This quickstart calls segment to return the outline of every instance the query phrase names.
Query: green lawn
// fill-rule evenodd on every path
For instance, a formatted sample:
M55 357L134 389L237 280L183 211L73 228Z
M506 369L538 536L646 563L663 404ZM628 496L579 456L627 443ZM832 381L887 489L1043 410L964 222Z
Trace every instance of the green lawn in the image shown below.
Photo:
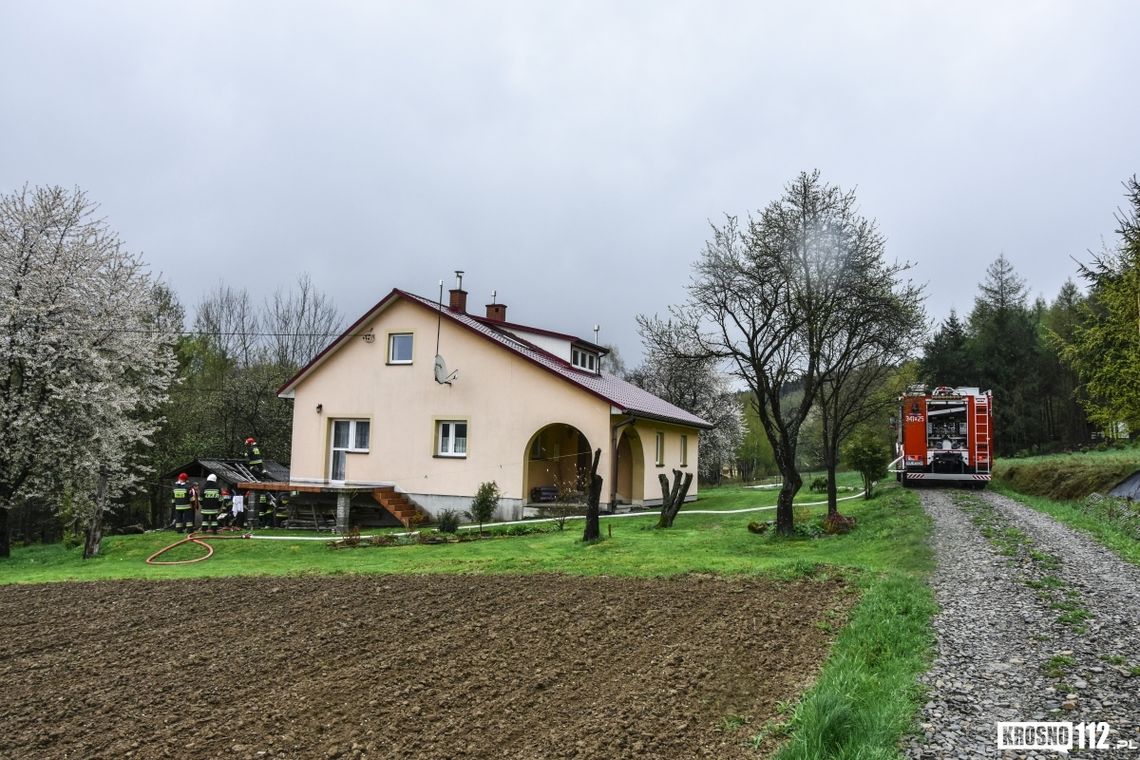
M157 579L317 573L524 573L548 572L648 576L695 572L748 573L785 572L784 564L823 562L872 569L884 567L873 555L880 550L883 530L895 530L893 514L846 539L796 543L760 539L744 529L749 522L773 519L774 511L727 515L686 514L687 510L734 510L775 504L776 493L736 486L702 490L700 500L684 507L672 529L665 531L655 529L656 513L602 519L602 532L613 537L593 546L581 544L582 521L567 521L565 531L449 545L370 547L332 551L313 532L268 530L257 531L261 536L296 536L299 541L225 539L212 541L216 551L209 560L196 564L164 567L145 565L145 558L182 537L166 530L141 535L105 537L100 555L84 562L80 546L68 548L61 544L13 548L12 558L0 562L0 583L140 578ZM204 550L191 544L164 555L162 560L187 559L201 555ZM841 510L858 514L867 509L860 498L841 502ZM802 490L796 503L821 501L821 495ZM823 512L824 506L800 507L807 514Z
M930 526L914 494L888 484L870 502L860 498L840 502L840 511L858 518L857 528L849 535L786 539L747 531L748 523L773 519L774 511L729 515L697 515L696 510L731 510L775 504L776 493L735 486L701 490L699 501L683 509L672 529L655 529L656 515L602 518L603 541L590 545L581 544L582 522L568 522L564 531L450 544L330 549L324 541L217 540L215 555L203 563L159 568L145 564L145 557L180 538L171 532L105 538L102 556L83 562L80 547L38 546L14 548L12 558L0 561L0 583L140 578L159 579L265 575L365 573L528 573L555 572L583 575L665 576L683 573L764 574L776 578L820 577L842 572L862 591L862 598L839 637L816 686L788 714L787 725L761 727L749 742L760 748L790 731L791 737L780 756L790 758L889 757L912 720L922 695L914 678L924 667L931 638L929 624L934 606L925 580L933 562L925 540ZM803 506L822 498L804 489L797 500L797 522L808 525L825 512L824 505ZM178 549L186 559L203 551L189 545ZM846 475L846 484L857 483L857 476ZM269 535L285 536L285 531L263 531Z

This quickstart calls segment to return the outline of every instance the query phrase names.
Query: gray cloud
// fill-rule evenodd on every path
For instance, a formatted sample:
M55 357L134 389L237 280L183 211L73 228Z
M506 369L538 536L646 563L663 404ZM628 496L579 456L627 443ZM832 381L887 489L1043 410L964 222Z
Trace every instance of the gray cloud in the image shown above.
M0 103L0 189L54 183L84 187L127 242L174 282L188 308L222 279L263 296L307 270L352 319L395 286L430 296L455 267L465 269L473 303L484 304L494 288L515 319L588 335L594 322L631 357L639 350L632 317L678 301L711 219L756 209L776 197L797 171L819 167L829 181L857 189L864 213L879 220L893 256L917 262L916 279L930 283L931 316L968 311L987 264L1003 251L1036 292L1051 298L1075 269L1070 259L1110 237L1123 179L1138 170L1140 107L1130 87L1140 60L1132 35L1140 19L1135 3L825 3L796 8L754 3L184 3L61 3L15 0L0 5Z

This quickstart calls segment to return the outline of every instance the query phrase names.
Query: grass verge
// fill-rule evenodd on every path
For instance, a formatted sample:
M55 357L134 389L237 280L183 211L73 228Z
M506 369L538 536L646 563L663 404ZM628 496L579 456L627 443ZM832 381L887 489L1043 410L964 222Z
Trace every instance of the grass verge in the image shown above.
M994 490L1035 510L1046 514L1076 530L1083 532L1110 549L1127 562L1140 566L1140 543L1125 530L1099 515L1089 513L1083 510L1081 502L1052 500L1044 497L1028 495L1014 490L1005 484L996 482L992 484Z
M1140 468L1140 450L1129 447L1120 450L1098 451L1019 458L1002 458L995 463L993 483L1015 489L1020 493L1058 500L1081 499L1092 493L1105 493L1122 480Z
M899 740L911 726L924 695L916 676L926 669L933 637L929 622L937 609L926 580L934 561L925 540L929 522L914 493L894 488L884 490L879 497L909 525L895 537L898 562L890 571L864 575L864 595L836 642L817 683L796 707L788 724L792 736L776 756L778 760L789 760L897 758Z
M777 755L778 760L806 760L852 758L897 758L899 738L910 728L924 694L915 677L926 668L932 640L930 620L936 609L929 589L921 578L900 573L877 577L866 590L847 627L841 633L816 685L795 709L791 722L792 737Z

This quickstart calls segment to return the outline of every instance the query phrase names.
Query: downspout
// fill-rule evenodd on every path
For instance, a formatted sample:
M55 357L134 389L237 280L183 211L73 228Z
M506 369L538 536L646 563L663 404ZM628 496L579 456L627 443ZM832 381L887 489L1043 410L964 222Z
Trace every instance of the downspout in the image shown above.
M634 424L636 418L631 416L623 420L612 426L611 431L611 468L610 511L616 513L617 486L618 468L618 449L619 429L624 426ZM627 414L629 410L625 410Z

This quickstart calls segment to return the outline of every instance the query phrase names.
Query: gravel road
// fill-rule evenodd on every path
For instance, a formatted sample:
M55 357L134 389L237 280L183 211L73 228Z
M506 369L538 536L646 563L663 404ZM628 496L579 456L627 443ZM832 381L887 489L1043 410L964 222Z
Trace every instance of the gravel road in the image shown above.
M1071 757L1140 759L1140 568L1125 562L1088 537L996 493L930 489L921 491L922 504L934 522L932 543L938 566L931 580L940 609L934 624L937 637L934 663L923 679L929 690L916 733L907 739L902 750L910 758L1061 757L1054 750L998 751L997 721L1047 721L1108 723L1107 749L1073 749Z

